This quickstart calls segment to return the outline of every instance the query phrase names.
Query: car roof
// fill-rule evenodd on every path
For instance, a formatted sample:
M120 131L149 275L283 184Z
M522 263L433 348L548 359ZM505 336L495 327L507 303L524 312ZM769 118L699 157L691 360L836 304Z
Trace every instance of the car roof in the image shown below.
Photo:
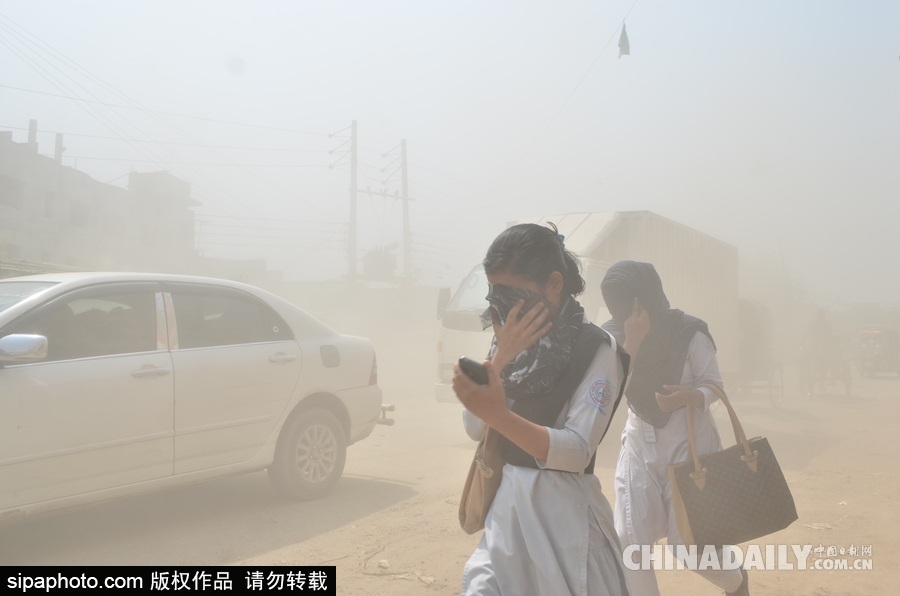
M59 272L0 279L0 282L45 282L75 284L82 282L151 281L171 281L218 284L244 288L253 287L242 283L224 279L185 275L129 272Z
M137 281L164 282L176 282L206 284L228 287L244 291L263 299L271 307L275 308L281 316L285 317L296 333L300 333L301 329L309 335L324 336L336 334L333 330L295 305L268 291L248 284L224 279L186 275L130 272L61 272L0 279L0 284L7 282L40 282L53 283L53 287L37 294L33 298L39 300L49 292L51 296L60 294L78 288L98 283L132 282ZM28 306L31 299L27 299L0 314L0 319L10 319Z
M258 296L273 296L270 292L252 285L225 279L186 275L131 272L61 272L0 279L0 283L9 282L45 282L57 285L56 291L66 291L73 288L98 283L130 282L139 281L162 282L179 282L218 285L242 290Z

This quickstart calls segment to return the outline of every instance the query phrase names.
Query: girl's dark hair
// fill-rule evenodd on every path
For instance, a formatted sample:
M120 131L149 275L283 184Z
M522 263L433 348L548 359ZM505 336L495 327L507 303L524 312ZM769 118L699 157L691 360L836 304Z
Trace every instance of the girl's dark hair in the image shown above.
M485 270L488 274L507 272L540 284L546 284L553 272L558 271L563 275L564 281L563 292L572 296L580 295L585 290L585 283L581 275L579 263L573 254L564 248L562 239L555 225L551 223L553 229L535 224L518 224L503 231L493 242L489 248L483 263Z

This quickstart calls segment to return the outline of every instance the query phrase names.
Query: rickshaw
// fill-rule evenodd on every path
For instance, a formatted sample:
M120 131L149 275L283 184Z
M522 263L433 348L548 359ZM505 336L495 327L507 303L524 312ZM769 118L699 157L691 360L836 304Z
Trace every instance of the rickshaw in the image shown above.
M900 335L896 329L888 327L870 327L858 330L855 341L855 358L857 369L861 375L874 377L877 373L886 372L895 372L900 376Z
M772 319L770 311L762 304L754 301L741 299L739 303L739 325L740 331L739 374L738 387L742 395L749 395L755 389L761 389L767 393L773 406L778 407L782 404L784 397L784 376L783 365L773 357L772 336Z
M798 361L799 369L799 378L801 393L810 398L814 396L817 386L824 393L826 383L836 382L843 387L845 395L849 396L852 388L851 358L845 349L844 344L839 336L832 335L822 342L806 341L801 348Z

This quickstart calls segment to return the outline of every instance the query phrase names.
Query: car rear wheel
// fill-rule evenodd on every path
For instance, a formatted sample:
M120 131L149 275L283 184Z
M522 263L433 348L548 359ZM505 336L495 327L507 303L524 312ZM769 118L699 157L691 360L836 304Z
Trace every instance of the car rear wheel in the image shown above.
M320 408L313 408L292 418L282 431L276 450L274 461L268 471L270 479L278 491L297 500L309 500L323 496L333 487L342 474L346 458L346 440L340 423L331 412Z

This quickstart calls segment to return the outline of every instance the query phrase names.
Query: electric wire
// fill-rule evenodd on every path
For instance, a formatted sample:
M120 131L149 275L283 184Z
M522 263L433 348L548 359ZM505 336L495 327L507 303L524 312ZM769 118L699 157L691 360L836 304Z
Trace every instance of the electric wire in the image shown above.
M541 131L527 148L501 178L497 182L492 189L492 192L517 168L524 159L537 144L556 119L563 111L577 92L606 50L639 0L634 0L630 7L619 24L613 32L598 54L562 105L550 119Z
M29 93L68 99L84 103L100 105L108 107L134 110L152 114L190 119L253 128L297 134L328 136L328 133L315 132L275 127L196 116L163 111L112 103L96 100L90 100L80 97L75 97L8 85L0 84L0 88L4 88Z
M96 100L88 100L78 97L71 93L67 95L60 95L41 92L20 88L13 87L6 85L0 85L0 87L9 88L28 92L32 92L66 98L71 100L103 105L111 107L118 107L126 109L138 109L148 113L152 113L175 116L190 118L191 116L151 110L144 108L124 105L112 104ZM71 132L69 136L79 136L101 138L105 138L111 140L139 143L145 143L162 145L183 146L192 146L203 147L208 149L212 147L202 143L168 143L151 140L129 138L101 137L98 135L77 135ZM276 166L267 164L245 164L223 163L181 162L185 165L231 165L237 167L324 167L326 166L306 165L297 165L285 164ZM102 159L124 161L141 162L154 163L159 165L159 161L151 159L145 160L132 160L121 158L108 158L81 156L67 156L68 158L77 159ZM424 188L439 193L452 197L463 202L475 205L476 204L460 198L448 193L417 183ZM233 124L251 126L258 128L273 129L272 127L257 126L225 121L218 121L213 119L203 118L196 118L198 119L215 121L227 124ZM386 180L380 181L375 178L364 177L371 180L378 181L385 185L395 182L392 178L400 168L397 168ZM424 197L438 204L447 205L447 204L430 197ZM220 148L251 149L246 147L235 147L221 146ZM428 171L442 175L438 172L431 170L422 166L415 166ZM393 216L393 209L396 203L396 199L392 204L389 216ZM385 214L384 213L384 208L382 208L382 227L384 227ZM295 131L287 129L275 129L287 132L305 132L303 131ZM283 149L265 148L252 148L263 150L281 150ZM240 216L231 216L243 219L266 219L264 218L244 218ZM467 182L451 176L443 175L449 178L458 180L465 183ZM321 151L319 150L292 150L295 151ZM386 201L387 197L382 192L382 196ZM71 91L63 85L62 85L67 91ZM212 232L207 232L207 234L217 234ZM381 169L382 173L388 168ZM220 217L218 216L207 215L210 217ZM388 166L389 167L395 162L391 162ZM438 264L446 266L443 262ZM311 134L323 134L321 133L308 133ZM391 231L388 227L388 235ZM274 220L278 222L284 220ZM283 151L292 151L289 149ZM8 127L11 128L19 128L17 127ZM205 224L208 225L216 225L214 224ZM41 57L46 61L46 58ZM382 154L383 157L387 154ZM391 217L386 218L391 220ZM80 87L85 88L79 84ZM377 168L376 166L370 166ZM451 254L450 256L456 256Z
M164 141L159 141L148 139L134 139L134 142L145 144L152 144L191 147L230 149L261 151L328 153L328 149L310 149L267 147L240 146L226 145L213 145L198 143L184 143ZM45 130L37 130L38 133L53 134L61 134L67 137L72 137L91 138L105 140L120 141L126 141L123 138L117 137ZM29 130L27 127L5 126L0 126L3 129L20 130L24 131Z
M134 144L132 136L114 122L92 106L87 106L75 101L77 105L95 119L128 142L136 151L149 158L151 163L159 167L164 168L165 161L155 154L152 150L143 148ZM12 42L11 37L0 38L0 43L7 48L41 76L62 92L67 93L64 97L72 100L74 95L71 89L41 66L36 61L19 49L10 46L7 42ZM30 48L32 52L83 89L84 87L46 58ZM22 39L1 22L0 29L12 34L17 39ZM138 130L140 130L126 119L122 118ZM113 110L116 115L121 116Z
M29 33L25 30L13 22L7 17L0 15L6 20L13 23L17 28L21 29L26 32L30 36L35 39L40 43L45 46L51 48L54 52L60 56L68 62L74 65L77 69L82 71L88 75L96 83L110 91L119 97L136 106L137 108L142 109L148 113L153 114L153 111L147 109L141 106L113 87L105 83L100 79L91 73L87 70L81 67L76 63L74 61L70 60L47 44L35 36ZM283 193L311 207L329 215L335 218L335 216L327 211L316 205L307 202L300 198L295 196L290 192L283 189L269 180L264 178L260 176L256 173L246 169L239 165L235 164L235 167L241 168L244 171L254 177L261 180L265 183L269 185ZM155 116L153 116L157 121L164 125L197 142L200 140L181 130L162 119ZM218 157L223 158L225 157L213 150L208 146L205 147ZM9 32L9 28L0 23L0 27ZM42 56L43 59L52 65L48 59ZM81 88L87 90L87 89L75 81ZM138 130L140 130L133 123L132 125ZM54 65L53 66L58 70L63 71ZM203 173L197 172L199 175L203 176ZM210 181L214 186L218 186L216 185ZM218 189L224 192L224 189ZM22 39L18 35L17 38ZM89 91L87 92L94 95ZM123 116L116 113L121 117ZM70 79L73 77L69 77ZM94 96L97 100L96 96Z

